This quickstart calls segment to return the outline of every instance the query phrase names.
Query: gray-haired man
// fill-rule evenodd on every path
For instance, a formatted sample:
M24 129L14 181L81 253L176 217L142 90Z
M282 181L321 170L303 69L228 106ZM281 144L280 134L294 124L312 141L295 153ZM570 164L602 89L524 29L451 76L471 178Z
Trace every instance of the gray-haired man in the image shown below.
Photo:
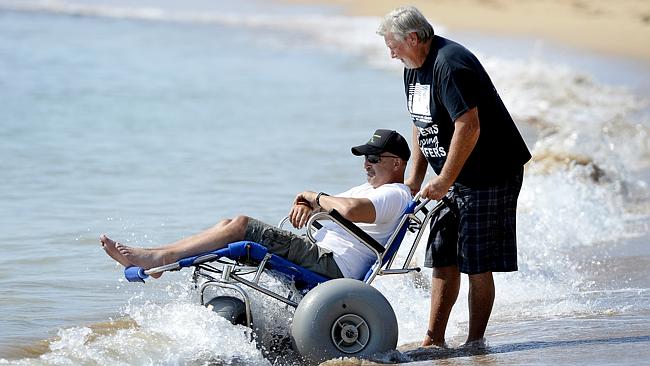
M437 200L448 194L458 207L457 218L446 220L447 224L441 230L432 233L428 244L425 265L433 268L430 320L428 329L422 345L444 345L446 328L450 312L458 296L461 272L469 275L469 332L466 343L482 343L494 300L494 284L492 272L517 271L515 220L517 200L523 177L523 166L531 156L521 136L486 72L475 56L464 47L450 40L434 35L433 27L416 7L402 7L394 10L385 16L377 33L383 37L392 57L401 60L405 66L404 84L408 107L413 123L413 144L421 148L414 150L411 174L405 182L414 193L420 191L422 196ZM421 188L427 168L427 162L437 174Z

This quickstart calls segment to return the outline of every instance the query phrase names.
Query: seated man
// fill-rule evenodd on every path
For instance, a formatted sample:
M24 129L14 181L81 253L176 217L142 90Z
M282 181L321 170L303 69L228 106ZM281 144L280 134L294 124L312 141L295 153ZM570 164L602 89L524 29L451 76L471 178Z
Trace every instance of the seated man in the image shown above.
M183 258L220 249L233 242L250 241L264 245L271 252L312 271L330 278L348 277L353 278L363 278L368 267L375 261L375 255L368 248L332 222L326 222L315 235L318 245L313 244L306 238L261 222L251 217L240 216L234 219L223 220L212 228L163 247L148 249L131 247L118 243L102 234L100 240L106 253L125 267L136 266L148 269L175 262ZM402 214L411 199L410 189L403 184L405 169L411 153L406 140L395 131L381 129L376 131L367 143L352 148L353 155L365 155L364 167L368 182L334 196L308 191L297 194L289 214L289 220L294 227L302 229L315 211L335 209L343 216L357 225L381 244L385 245L398 224Z

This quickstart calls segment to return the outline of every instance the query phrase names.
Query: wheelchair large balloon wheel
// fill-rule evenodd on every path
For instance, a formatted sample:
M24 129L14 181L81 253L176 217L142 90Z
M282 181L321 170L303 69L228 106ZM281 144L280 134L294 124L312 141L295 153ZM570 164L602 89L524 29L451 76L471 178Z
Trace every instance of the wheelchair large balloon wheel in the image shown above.
M394 312L390 304L380 292L373 287L363 282L351 279L336 279L324 283L311 290L300 302L294 314L291 332L293 344L297 351L308 360L316 362L339 357L354 357L361 358L395 349L398 337L398 326Z

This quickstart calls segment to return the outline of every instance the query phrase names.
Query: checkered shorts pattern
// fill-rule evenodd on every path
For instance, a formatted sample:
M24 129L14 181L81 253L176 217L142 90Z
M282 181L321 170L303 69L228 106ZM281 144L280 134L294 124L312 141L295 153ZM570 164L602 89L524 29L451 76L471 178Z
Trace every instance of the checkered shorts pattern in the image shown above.
M461 273L474 274L489 272L508 272L517 270L516 217L517 202L523 179L523 167L521 172L502 183L491 187L474 189L456 183L448 196L457 206L458 216L447 208L431 221L431 230L424 263L425 267L441 267L457 265Z

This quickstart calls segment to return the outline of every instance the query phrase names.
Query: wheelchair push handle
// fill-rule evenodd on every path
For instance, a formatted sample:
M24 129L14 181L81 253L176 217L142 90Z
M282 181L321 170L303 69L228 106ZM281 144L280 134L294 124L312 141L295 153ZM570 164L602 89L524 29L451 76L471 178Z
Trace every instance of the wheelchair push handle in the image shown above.
M414 196L413 201L423 200L421 201L425 203L425 204L429 203L431 200L432 199L422 197L422 192L420 191ZM444 201L445 203L449 203L450 201L446 194L445 196L444 195L440 200L440 201ZM446 193L448 194L453 191L453 187L449 189L450 190Z
M423 202L425 205L431 201L431 199L425 198L422 197L421 192L418 192L413 199L413 201L417 201L415 202L422 200L422 204Z

